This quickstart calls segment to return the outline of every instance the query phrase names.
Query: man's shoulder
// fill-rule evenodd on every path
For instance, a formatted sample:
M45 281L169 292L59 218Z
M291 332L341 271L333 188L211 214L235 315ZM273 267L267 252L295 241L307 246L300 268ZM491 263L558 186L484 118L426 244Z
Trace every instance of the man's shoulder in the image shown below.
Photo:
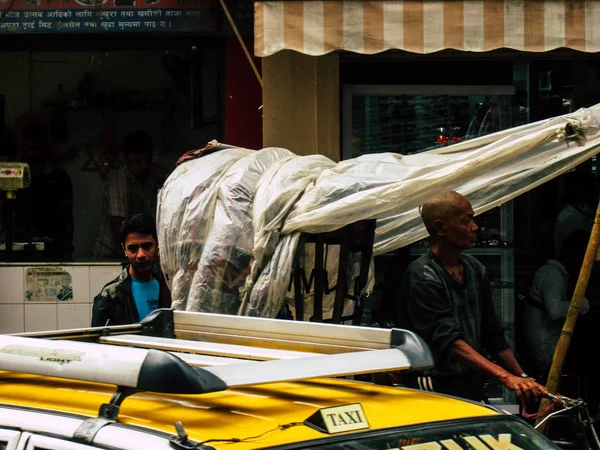
M117 162L115 167L111 170L110 170L106 179L108 184L115 183L124 183L128 179L127 174L127 169L123 162Z
M567 204L560 210L556 220L557 222L561 222L565 220L567 220L573 217L578 215L578 212L576 208L569 204Z
M568 273L566 269L562 263L558 261L553 259L549 259L541 266L537 269L534 275L534 278L543 279L550 277L568 277Z
M124 284L129 282L129 278L128 267L125 267L119 275L105 285L102 289L98 295L98 297L108 298L109 299L117 297L119 294L119 292L122 292Z
M415 260L411 262L407 268L404 278L408 280L412 283L422 281L440 281L440 277L437 273L435 261L435 257L432 252L428 250L427 252Z
M430 250L427 250L426 252L414 260L408 265L407 270L408 271L419 271L421 268L430 263L433 258Z

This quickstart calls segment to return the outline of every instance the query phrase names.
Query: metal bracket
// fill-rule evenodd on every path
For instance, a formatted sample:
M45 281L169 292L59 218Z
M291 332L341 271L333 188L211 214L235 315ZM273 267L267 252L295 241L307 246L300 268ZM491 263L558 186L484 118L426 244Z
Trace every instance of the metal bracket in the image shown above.
M102 404L99 411L99 419L103 419L114 422L118 421L118 416L120 409L120 407L124 399L133 394L140 391L134 388L128 387L121 387L120 385L108 404Z
M174 317L172 309L160 309L153 312L141 321L143 335L158 337L175 338L174 331Z
M179 450L193 450L197 448L195 444L188 440L188 436L183 427L182 423L179 421L175 423L175 427L177 432L177 437L170 438L169 445L173 448Z
M116 422L112 420L101 418L91 418L82 422L79 426L75 431L72 438L79 442L87 444L91 444L99 430L105 426Z

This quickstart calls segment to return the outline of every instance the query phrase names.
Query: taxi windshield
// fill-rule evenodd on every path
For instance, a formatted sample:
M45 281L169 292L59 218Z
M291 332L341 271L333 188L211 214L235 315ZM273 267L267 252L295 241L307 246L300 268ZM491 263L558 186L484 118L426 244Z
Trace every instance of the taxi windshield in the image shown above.
M298 448L320 450L371 450L392 449L415 450L536 450L555 449L559 448L528 425L517 419L512 418L478 418L448 422L359 433L352 435L341 435L327 439L282 447L287 449Z

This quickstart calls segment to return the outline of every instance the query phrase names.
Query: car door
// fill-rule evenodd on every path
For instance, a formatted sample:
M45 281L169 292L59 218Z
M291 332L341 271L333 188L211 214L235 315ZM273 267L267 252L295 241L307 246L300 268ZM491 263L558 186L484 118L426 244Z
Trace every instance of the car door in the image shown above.
M21 433L18 431L0 428L0 450L16 450L17 446Z
M81 444L58 438L43 436L24 432L18 450L21 448L24 450L97 450L97 447Z

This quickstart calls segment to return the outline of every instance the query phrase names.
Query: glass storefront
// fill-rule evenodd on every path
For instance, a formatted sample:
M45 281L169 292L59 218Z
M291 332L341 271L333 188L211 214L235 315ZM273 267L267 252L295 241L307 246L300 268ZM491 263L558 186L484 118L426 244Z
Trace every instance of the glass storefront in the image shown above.
M369 153L392 152L404 154L412 154L471 139L512 127L527 122L527 109L515 102L515 87L511 85L503 86L363 86L347 86L344 90L344 113L348 112L351 126L344 130L344 138L343 153L345 158L355 157Z
M530 60L519 58L511 61L412 61L380 61L370 65L370 70L360 67L357 60L342 61L342 154L344 159L375 153L389 152L407 155L435 149L546 118L572 112L579 108L596 104L600 98L599 63L592 59L546 59ZM552 253L552 239L555 221L561 207L562 194L565 190L563 177L559 177L514 200L477 217L480 233L476 248L469 251L485 265L489 273L495 306L503 324L507 339L518 354L522 347L520 341L522 306L517 298L527 290L534 272ZM425 239L388 255L379 257L380 274L392 274L392 277L379 276L378 283L389 302L397 300L388 293L394 293L403 268L427 249L429 243ZM491 384L488 392L500 402L514 401L514 397ZM583 165L595 174L596 162L594 158ZM394 309L382 305L382 311ZM396 268L382 267L393 263ZM465 73L463 82L458 74Z

